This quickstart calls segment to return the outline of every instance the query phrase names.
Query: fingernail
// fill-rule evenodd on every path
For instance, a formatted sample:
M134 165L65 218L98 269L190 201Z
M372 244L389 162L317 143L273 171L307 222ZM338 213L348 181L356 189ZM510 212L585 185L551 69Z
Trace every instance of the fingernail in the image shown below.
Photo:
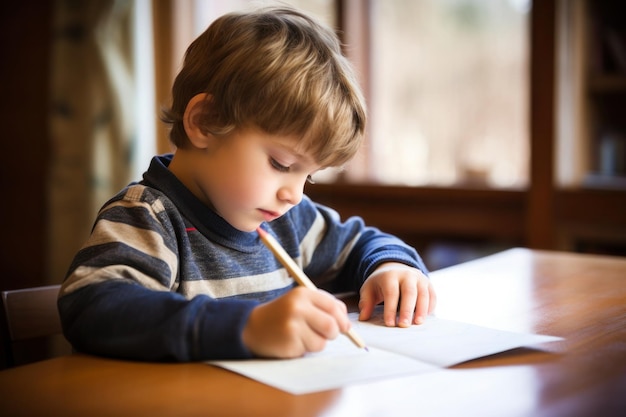
M418 324L422 324L424 320L423 316L418 316L416 322Z
M410 326L410 322L409 319L405 319L407 318L403 319L399 322L399 326L402 327L408 327Z

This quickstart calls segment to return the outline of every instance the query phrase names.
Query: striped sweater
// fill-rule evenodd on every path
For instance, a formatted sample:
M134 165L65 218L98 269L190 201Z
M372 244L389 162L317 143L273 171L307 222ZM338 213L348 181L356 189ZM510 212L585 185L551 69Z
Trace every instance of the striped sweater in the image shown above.
M58 305L65 336L77 350L105 356L152 361L191 361L224 358L249 358L251 354L242 342L241 335L250 312L257 305L283 294L295 285L285 270L260 240L256 232L242 232L234 228L196 198L167 168L172 156L164 155L153 159L141 182L131 184L106 203L99 212L89 239L75 257L61 288ZM364 225L360 218L353 217L342 222L336 212L305 198L281 218L261 226L274 236L305 272L320 287L332 291L358 290L367 276L382 262L398 261L427 271L415 250L394 237Z

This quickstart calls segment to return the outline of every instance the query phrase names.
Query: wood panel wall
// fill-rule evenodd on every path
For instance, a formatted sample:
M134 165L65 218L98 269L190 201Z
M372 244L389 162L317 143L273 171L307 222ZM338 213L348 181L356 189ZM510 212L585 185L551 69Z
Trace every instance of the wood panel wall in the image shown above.
M4 196L1 203L0 228L2 232L0 290L38 285L45 281L46 255L46 184L48 155L52 150L48 130L50 43L52 32L52 0L22 0L3 3L0 14L0 107L2 147L4 156L0 164L0 179Z

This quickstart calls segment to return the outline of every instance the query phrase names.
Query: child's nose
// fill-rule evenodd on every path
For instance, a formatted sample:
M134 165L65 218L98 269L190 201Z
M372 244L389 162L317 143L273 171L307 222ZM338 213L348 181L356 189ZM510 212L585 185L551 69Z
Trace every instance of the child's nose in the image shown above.
M292 205L297 205L302 199L304 187L304 183L300 181L296 181L294 180L282 186L278 191L277 196L280 201L286 202Z

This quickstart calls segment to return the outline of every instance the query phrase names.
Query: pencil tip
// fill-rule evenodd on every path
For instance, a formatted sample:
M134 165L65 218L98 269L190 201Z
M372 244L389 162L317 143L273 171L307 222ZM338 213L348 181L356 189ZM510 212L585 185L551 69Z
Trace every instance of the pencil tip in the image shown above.
M369 352L369 348L366 346L364 346L364 350L367 352Z

